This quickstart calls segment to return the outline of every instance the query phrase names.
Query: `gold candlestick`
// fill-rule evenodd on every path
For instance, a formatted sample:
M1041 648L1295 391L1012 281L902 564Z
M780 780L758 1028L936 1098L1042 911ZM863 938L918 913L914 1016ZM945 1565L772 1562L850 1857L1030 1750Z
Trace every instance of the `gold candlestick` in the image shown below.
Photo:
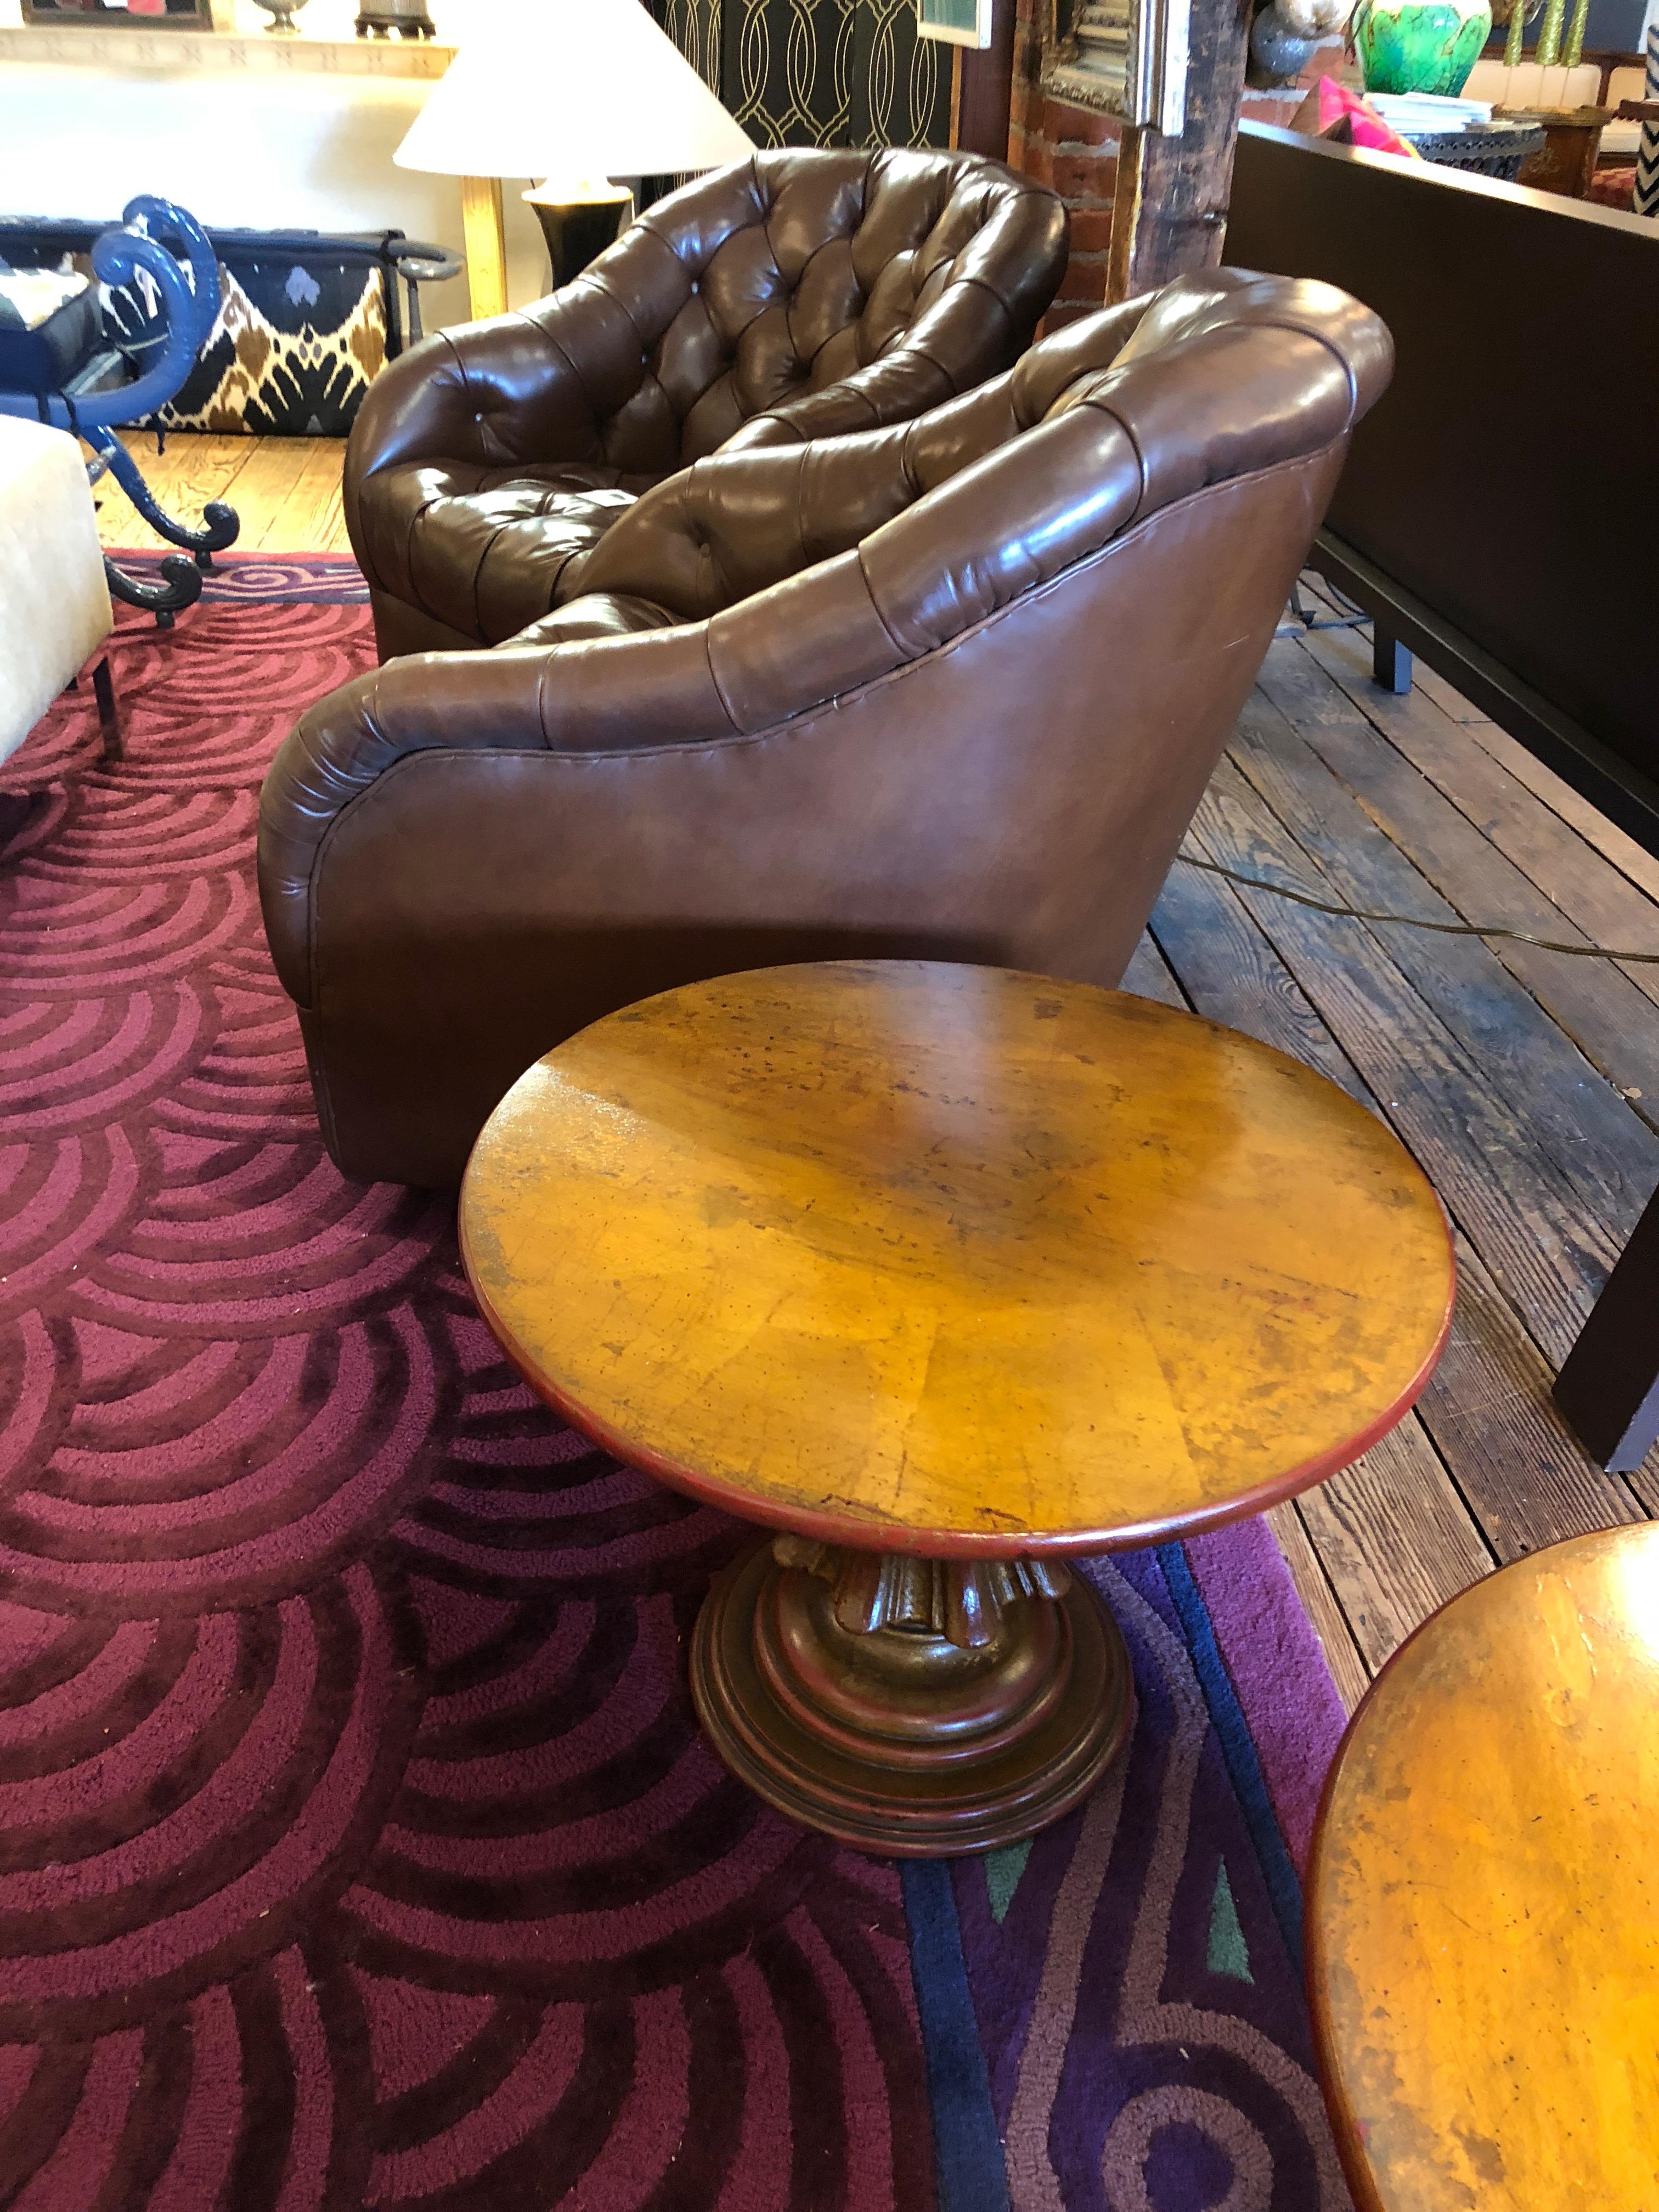
M1506 70L1512 70L1519 66L1523 59L1524 11L1523 0L1511 0L1504 60Z
M1565 0L1547 0L1534 58L1540 66L1546 69L1556 66L1559 58L1562 25L1565 13Z

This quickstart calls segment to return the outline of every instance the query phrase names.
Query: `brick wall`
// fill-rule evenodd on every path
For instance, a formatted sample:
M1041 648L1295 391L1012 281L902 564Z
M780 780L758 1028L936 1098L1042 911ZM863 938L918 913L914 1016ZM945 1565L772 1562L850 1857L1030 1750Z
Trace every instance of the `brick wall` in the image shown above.
M1091 110L1048 98L1039 88L1042 64L1039 14L1051 0L1018 0L1009 157L1011 165L1051 185L1066 203L1071 219L1071 260L1059 295L1046 319L1045 328L1054 329L1097 307L1103 299L1116 168L1117 124Z
M1116 170L1119 125L1091 109L1054 100L1040 89L1042 65L1040 21L1051 0L1018 0L1009 155L1011 165L1051 185L1066 203L1071 218L1072 261L1044 326L1052 330L1098 307L1104 295ZM1317 47L1297 83L1271 90L1246 89L1242 112L1249 119L1285 125L1310 86L1324 73L1358 83L1357 71L1343 59L1340 38L1333 38Z

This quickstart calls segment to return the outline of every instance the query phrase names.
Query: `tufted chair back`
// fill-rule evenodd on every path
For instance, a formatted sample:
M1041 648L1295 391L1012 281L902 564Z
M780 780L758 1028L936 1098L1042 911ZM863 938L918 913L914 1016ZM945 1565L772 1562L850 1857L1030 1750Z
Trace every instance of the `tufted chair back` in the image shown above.
M775 149L699 180L653 207L574 283L521 312L437 335L393 362L371 388L349 445L344 485L347 525L374 592L382 653L498 641L569 593L578 565L642 489L720 449L797 444L909 419L974 387L1016 361L1057 286L1066 252L1065 210L1051 191L979 155L884 149L872 152Z
M741 432L763 443L862 428L937 404L961 388L950 363L1010 355L1046 303L1047 248L1056 230L1048 194L1021 187L1006 169L980 157L881 149L872 153L776 149L691 184L653 207L570 286L527 308L520 320L564 353L574 372L528 404L511 331L502 329L500 369L476 349L467 364L479 458L493 461L580 454L634 477L664 475L713 452Z
M1048 299L1051 244L1058 229L1046 195L1020 189L1006 170L979 157L902 151L801 153L781 149L685 189L653 209L581 279L623 302L649 346L635 386L599 432L606 459L631 472L682 467L732 441L752 445L827 435L930 407L962 388L959 364L1016 350Z
M1163 292L1090 317L1036 344L1008 374L915 420L857 435L771 451L729 446L654 488L629 508L581 568L581 595L535 628L538 642L572 635L603 596L661 610L659 619L691 623L715 616L808 567L845 553L1013 441L1042 434L1020 449L1021 490L1003 483L977 493L1003 520L1050 501L1046 454L1066 454L1051 498L1058 512L1060 481L1077 481L1076 439L1059 424L1072 410L1090 410L1078 429L1094 451L1106 423L1127 429L1143 466L1159 480L1178 472L1201 481L1232 473L1233 446L1245 424L1253 452L1266 458L1276 441L1292 451L1307 437L1320 384L1313 368L1331 340L1318 321L1282 283L1225 268L1182 279ZM1349 375L1330 356L1329 406L1343 415L1351 403ZM1236 394L1237 413L1190 404L1199 391ZM1299 385L1286 375L1287 356L1304 369Z

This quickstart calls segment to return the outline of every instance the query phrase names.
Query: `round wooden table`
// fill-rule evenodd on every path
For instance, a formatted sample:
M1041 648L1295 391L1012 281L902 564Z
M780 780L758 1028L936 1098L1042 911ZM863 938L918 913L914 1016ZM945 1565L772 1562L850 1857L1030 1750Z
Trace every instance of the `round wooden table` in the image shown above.
M1358 2212L1630 2212L1659 2204L1659 1528L1644 1524L1560 1543L1508 1567L1454 1599L1394 1655L1358 1711L1327 1785L1307 1893L1309 1979L1326 2095Z
M462 1254L483 1312L521 1373L581 1431L660 1480L776 1531L711 1591L694 1639L691 1681L703 1724L722 1757L758 1793L796 1818L874 1850L928 1855L988 1849L1028 1833L1076 1803L1125 1744L1133 1714L1128 1657L1110 1614L1063 1556L1141 1545L1248 1515L1347 1464L1401 1418L1434 1366L1449 1323L1454 1273L1445 1218L1423 1176L1388 1130L1319 1075L1247 1037L1132 996L998 970L924 963L848 962L767 969L674 990L599 1022L546 1056L513 1088L477 1141L461 1193Z

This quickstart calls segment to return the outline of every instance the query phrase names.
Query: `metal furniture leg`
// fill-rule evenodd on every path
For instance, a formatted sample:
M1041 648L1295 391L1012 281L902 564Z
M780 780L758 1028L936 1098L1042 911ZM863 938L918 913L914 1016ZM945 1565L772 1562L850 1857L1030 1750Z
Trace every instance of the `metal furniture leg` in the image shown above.
M1373 678L1382 689L1398 696L1409 694L1413 683L1413 656L1397 640L1377 626L1373 630Z
M93 683L102 738L102 758L106 763L119 761L125 757L118 704L109 659L106 654L98 663L93 671Z
M1553 1394L1559 1411L1591 1454L1608 1472L1626 1473L1638 1468L1659 1435L1659 1193L1650 1200L1559 1374Z
M191 552L202 569L212 568L211 555L233 544L240 532L240 518L234 508L219 501L208 501L204 509L204 528L194 531L171 518L157 504L136 463L121 441L106 430L90 434L101 468L94 464L94 476L107 471L116 480L145 521L163 538Z
M158 628L171 629L176 613L196 603L202 597L202 574L195 562L179 555L169 555L161 562L161 582L150 585L128 574L105 556L105 571L112 598L154 612Z

